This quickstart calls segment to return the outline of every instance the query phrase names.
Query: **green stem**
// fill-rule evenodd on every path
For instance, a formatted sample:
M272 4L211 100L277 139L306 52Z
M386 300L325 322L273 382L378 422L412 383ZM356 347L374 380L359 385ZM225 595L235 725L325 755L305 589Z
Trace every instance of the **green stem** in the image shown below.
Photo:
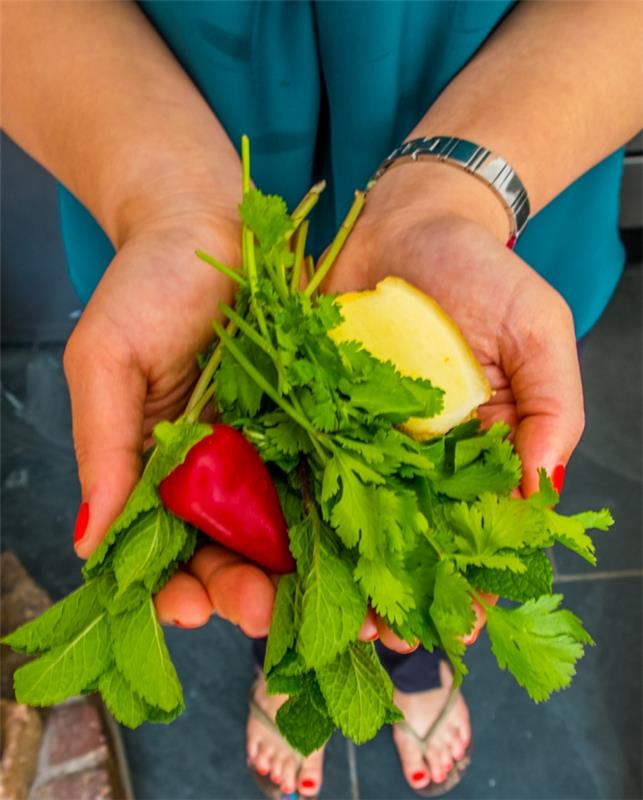
M324 279L338 256L362 209L366 198L362 192L356 192L354 201L330 247L322 259L312 279L304 291L306 295L311 296L316 290Z
M314 260L312 256L308 254L305 258L304 262L306 270L307 280L310 282L314 276L315 268Z
M326 182L324 179L310 188L310 189L293 211L291 217L295 231L307 216L318 201L321 193L326 187ZM285 238L290 238L294 231L289 231Z
M208 387L198 402L194 406L189 415L185 415L188 421L197 421L210 400L214 395L216 391L216 382L213 381Z
M208 254L201 250L196 250L195 253L197 257L230 278L242 287L246 287L248 285L246 280L236 270L232 269Z
M302 269L304 261L304 254L309 225L309 221L305 219L295 234L294 247L294 262L290 288L292 293L298 291L300 287Z
M286 413L296 422L309 433L316 435L316 432L308 420L304 417L287 401L276 390L258 371L251 363L237 346L232 338L228 336L222 326L218 322L214 322L214 327L221 340L232 356L254 382Z
M221 339L217 344L199 378L190 397L183 415L182 416L189 421L194 421L197 417L193 416L192 412L208 388L209 384L220 364L223 350L223 345ZM233 322L229 322L226 328L226 332L229 337L233 337L237 331L237 325Z
M271 343L265 339L246 321L235 311L223 302L219 304L219 308L224 315L243 333L270 357L273 361L277 361L277 353Z
M246 266L246 270L250 286L250 299L252 308L262 333L266 339L270 339L264 315L259 303L256 298L257 280L257 274L254 241L254 234L250 229L244 226L243 232L245 244Z
M250 188L250 150L249 139L247 135L243 134L241 138L242 170L242 189L244 197L249 192Z

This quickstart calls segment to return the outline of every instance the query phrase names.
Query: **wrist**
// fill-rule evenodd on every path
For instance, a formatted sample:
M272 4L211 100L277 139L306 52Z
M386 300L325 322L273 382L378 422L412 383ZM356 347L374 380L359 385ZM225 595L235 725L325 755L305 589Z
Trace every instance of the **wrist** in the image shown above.
M510 239L511 228L507 214L502 202L491 188L473 176L447 163L436 161L417 161L396 164L381 176L368 194L366 208L374 216L407 215L413 222L438 217L456 217L476 223L488 231L504 244Z

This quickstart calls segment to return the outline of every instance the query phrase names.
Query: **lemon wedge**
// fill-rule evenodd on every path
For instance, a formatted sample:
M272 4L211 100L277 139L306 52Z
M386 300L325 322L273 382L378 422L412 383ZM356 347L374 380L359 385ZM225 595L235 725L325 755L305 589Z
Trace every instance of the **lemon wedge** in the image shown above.
M443 409L438 415L428 418L411 418L401 427L414 438L421 440L444 434L452 428L474 416L477 408L491 397L490 384L459 328L436 301L402 279L395 277L389 277L378 283L375 290L345 293L337 298L345 321L329 333L336 342L356 340L368 351L379 360L392 362L402 375L427 379L445 391Z

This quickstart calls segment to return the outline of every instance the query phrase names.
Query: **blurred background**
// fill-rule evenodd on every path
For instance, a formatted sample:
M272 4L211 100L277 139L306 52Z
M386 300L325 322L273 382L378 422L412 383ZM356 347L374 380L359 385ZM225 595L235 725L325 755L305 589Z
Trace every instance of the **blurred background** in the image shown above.
M513 800L641 798L641 623L643 574L642 551L642 347L641 246L643 167L643 137L630 143L623 185L622 232L629 261L611 304L584 344L582 358L587 414L587 430L570 464L561 507L566 512L601 506L611 507L617 523L609 534L597 534L598 567L594 570L570 553L554 554L555 590L565 593L568 607L580 615L597 643L581 663L573 687L536 707L508 675L498 672L485 633L468 654L471 675L464 686L474 725L474 755L471 769L450 797ZM3 626L11 615L47 603L45 595L28 581L11 551L38 586L55 601L80 584L80 565L70 545L79 497L71 439L69 403L60 361L65 342L82 310L67 279L59 232L55 185L51 178L4 136L1 141L2 245L2 473ZM121 734L94 701L80 701L29 720L3 699L3 765L6 777L18 761L22 765L13 796L28 795L31 800L84 800L133 796L142 800L181 800L189 798L244 799L262 797L245 770L244 740L248 690L254 674L248 641L230 625L215 619L200 631L167 630L168 643L185 689L187 711L169 727L148 725ZM322 797L340 800L401 800L415 796L403 781L390 735L386 731L359 749L337 736L329 744ZM37 755L37 768L26 763L28 749ZM13 759L11 747L22 752L22 761ZM3 676L3 697L11 692ZM14 739L18 723L23 740ZM4 672L12 667L5 653Z

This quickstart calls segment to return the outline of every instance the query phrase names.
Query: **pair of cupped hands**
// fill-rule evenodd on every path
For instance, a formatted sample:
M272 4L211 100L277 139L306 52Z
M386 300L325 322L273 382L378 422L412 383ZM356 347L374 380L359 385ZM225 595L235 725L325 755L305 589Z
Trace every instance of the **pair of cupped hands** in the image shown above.
M366 206L323 288L330 293L369 288L388 275L400 276L435 298L460 327L495 391L490 401L478 410L483 427L501 419L512 425L515 445L523 463L522 492L527 496L537 489L537 468L544 467L550 473L568 461L584 427L582 393L572 316L563 298L505 244L509 229L501 205L488 188L448 166L409 163L390 170L369 193ZM232 300L232 288L220 274L198 261L193 252L199 247L229 265L240 264L240 230L236 210L239 197L189 190L184 185L157 193L163 202L140 206L123 227L117 252L68 342L64 362L71 398L74 440L83 500L89 504L89 520L83 536L74 546L79 557L89 557L124 504L140 473L143 453L157 421L176 418L183 410L198 374L195 355L207 345L220 302ZM277 581L271 575L215 543L203 546L155 597L159 621L192 629L206 623L213 613L237 625L251 638L268 634ZM363 640L378 638L387 646L403 653L415 648L400 639L370 610L359 633ZM474 642L485 621L483 609L475 603L476 623L465 643Z

